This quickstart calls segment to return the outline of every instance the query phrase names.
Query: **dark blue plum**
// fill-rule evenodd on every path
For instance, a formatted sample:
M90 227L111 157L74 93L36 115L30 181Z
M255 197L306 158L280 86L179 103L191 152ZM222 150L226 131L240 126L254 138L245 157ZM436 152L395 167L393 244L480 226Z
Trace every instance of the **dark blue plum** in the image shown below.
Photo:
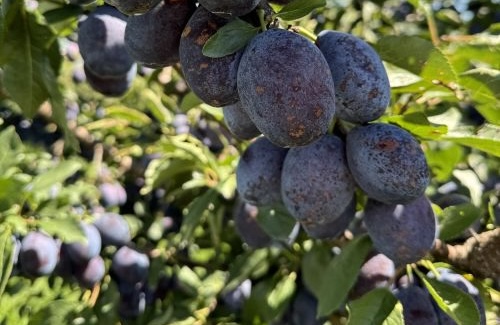
M438 320L433 305L433 301L427 290L410 282L407 286L403 286L395 290L395 295L401 303L403 308L404 325L439 325Z
M110 245L121 246L127 244L131 240L131 236L129 226L127 222L124 217L118 214L109 212L101 214L94 222L94 224L99 231L102 241L102 245Z
M230 21L220 17L199 6L193 14L186 25L182 33L179 48L179 54L181 66L186 82L194 93L202 100L206 103L213 106L221 107L235 103L239 100L237 88L237 73L242 51L238 52L218 58L211 58L204 55L202 50L207 40L223 26Z
M425 256L432 248L436 237L437 221L429 201L425 196L421 197L405 205L389 205L373 200L368 200L364 212L364 222L368 233L376 250L393 260L396 266L401 266L405 264L416 262Z
M376 288L383 287L388 287L392 279L395 277L396 273L394 262L386 256L380 253L372 253L363 264L361 268L356 282L349 295L350 299L356 299L368 292Z
M128 15L143 14L147 12L152 9L155 5L162 0L105 0L105 2L115 7L124 14Z
M292 147L305 145L310 143L327 133L329 125L335 114L335 94L333 79L326 60L318 48L311 42L299 34L283 29L271 28L253 38L244 51L238 68L237 83L241 104L257 128L272 142L281 147Z
M239 139L244 140L248 140L256 137L260 135L261 133L257 128L241 105L241 101L236 103L228 106L223 107L223 114L225 123L231 133Z
M100 183L99 188L101 196L100 200L103 206L108 207L119 206L125 204L127 198L127 194L124 188L120 183L116 182L105 182L101 184Z
M70 257L75 263L79 264L83 264L87 262L91 259L99 255L101 248L101 237L98 230L94 225L82 223L81 226L82 229L86 238L86 242L74 242L65 244L66 250Z
M142 283L147 280L149 267L150 263L147 255L129 247L123 245L114 255L112 261L111 268L117 279L121 282L131 284Z
M332 74L335 87L335 102L338 118L360 124L372 121L382 116L389 104L391 95L389 81L387 74L380 58L374 49L361 39L351 34L337 31L325 30L318 34L316 44L323 54L327 61Z
M256 248L260 248L269 246L273 239L262 229L258 222L257 217L259 210L257 206L244 202L237 202L234 213L234 222L236 231L242 240L244 242L251 247Z
M277 146L272 143L265 137L260 137L250 144L241 156L236 169L237 190L243 201L259 206L263 206L277 204L281 204L281 181L282 165L288 150Z
M133 57L135 61L143 66L151 68L159 68L173 65L179 61L179 43L183 29L195 8L193 0L164 0L159 3L153 8L144 14L138 15L132 15L128 17L125 33L125 43L128 53Z
M232 18L245 15L249 13L256 8L260 1L261 0L199 0L200 5L212 13L225 18Z
M59 251L60 250L55 240L51 237L43 233L36 231L27 234L23 239L21 243L21 248L19 254L19 262L24 273L30 276L42 276L51 274L54 270L58 261Z
M346 153L349 168L357 184L371 198L389 204L400 204L412 201L423 195L430 180L428 167L425 156L418 141L408 132L396 126L388 124L376 123L368 125L356 127L347 134L346 145Z
M104 260L99 256L95 256L86 263L82 265L77 266L74 271L74 274L79 284L84 288L92 288L102 280L106 272L105 267Z
M304 225L325 225L339 218L351 202L354 194L355 184L347 165L345 154L345 146L341 139L333 135L326 135L314 142L305 146L291 148L288 152L283 163L281 179L281 191L283 203L292 216Z
M126 16L113 7L109 6L99 6L85 18L79 22L78 31L78 45L84 62L87 69L86 73L88 78L87 72L91 72L93 76L104 78L119 77L126 76L135 64L132 58L125 49L124 39L126 24Z

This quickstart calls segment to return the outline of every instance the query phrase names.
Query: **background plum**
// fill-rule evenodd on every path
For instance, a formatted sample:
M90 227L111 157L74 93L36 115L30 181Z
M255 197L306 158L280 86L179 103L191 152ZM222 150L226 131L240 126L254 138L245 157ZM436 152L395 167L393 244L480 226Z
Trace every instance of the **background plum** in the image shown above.
M102 245L112 245L121 246L127 244L131 239L130 231L129 226L126 220L120 215L116 213L108 212L110 213L104 213L98 216L94 222L94 224L99 231L102 241Z
M395 295L399 300L403 306L404 325L439 324L433 305L431 297L427 290L413 283L409 283L408 285L400 287L395 291Z
M22 269L25 274L36 277L36 276L47 275L51 274L55 268L58 260L59 252L59 248L54 239L43 233L34 231L27 234L21 241L21 248L19 254L19 261Z
M233 215L233 218L236 231L242 240L244 242L252 248L260 248L269 246L273 239L262 229L258 222L257 217L259 211L258 207L249 203L239 201L236 203Z
M225 123L231 133L241 140L246 140L254 138L261 134L244 109L239 101L234 104L223 107L223 114Z
M374 252L369 255L365 262L362 266L355 284L350 293L350 299L356 299L368 292L376 288L383 287L388 287L396 274L395 266L393 261L383 254Z
M84 233L86 238L86 242L74 242L65 244L67 252L72 261L78 264L83 264L87 262L91 259L99 255L101 248L101 237L98 230L95 226L91 224L81 223L81 227Z
M146 13L150 10L158 3L163 0L106 0L105 2L117 8L121 12L127 15L142 14Z

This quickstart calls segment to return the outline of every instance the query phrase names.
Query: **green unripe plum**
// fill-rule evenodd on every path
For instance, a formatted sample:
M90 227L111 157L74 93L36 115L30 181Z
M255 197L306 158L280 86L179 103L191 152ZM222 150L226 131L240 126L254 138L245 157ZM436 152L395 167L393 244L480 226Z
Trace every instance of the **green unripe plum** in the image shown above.
M127 21L127 26L125 32L125 41L126 49L136 62L150 68L158 68L173 65L179 61L179 44L182 32L186 24L195 8L194 3L190 0L165 0L149 11L141 15L130 16Z
M331 70L335 86L335 93L337 114L339 118L355 123L365 123L376 119L382 116L390 102L390 86L387 74L380 58L373 48L356 36L346 33L326 30L319 33L316 43L326 59Z
M241 59L238 71L238 91L242 105L258 129L272 142L279 146L286 147L303 146L316 140L326 133L335 112L335 101L333 79L326 60L317 47L303 36L287 30L272 28L258 35L248 44Z
M238 67L242 51L237 52L220 58L211 58L203 55L202 50L207 40L229 21L214 14L213 14L201 6L199 6L189 20L182 33L179 48L180 61L186 82L194 93L207 104L218 107L234 104L239 100L236 82Z

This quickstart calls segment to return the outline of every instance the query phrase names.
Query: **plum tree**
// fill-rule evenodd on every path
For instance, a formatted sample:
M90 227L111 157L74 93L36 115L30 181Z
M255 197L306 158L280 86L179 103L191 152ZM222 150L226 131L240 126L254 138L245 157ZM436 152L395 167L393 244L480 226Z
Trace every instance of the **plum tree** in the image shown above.
M164 0L147 12L141 15L135 15L128 17L125 32L125 45L128 52L135 61L146 67L157 68L173 65L179 61L179 45L181 34L195 8L193 0Z
M337 237L343 233L348 227L353 220L355 216L356 208L356 200L354 196L348 205L339 216L331 220L327 220L323 222L314 219L310 221L306 220L302 220L300 223L302 227L311 238L322 239L332 239Z
M251 119L259 130L272 142L279 146L290 147L305 145L317 139L326 133L335 112L334 84L328 65L324 57L315 45L301 35L282 29L272 28L254 37L247 46L241 59L237 74L238 91L242 105Z
M390 101L390 88L388 76L377 52L365 42L352 34L329 30L324 30L318 34L316 44L324 55L332 72L335 88L335 100L337 116L342 119L355 123L365 123L379 118L385 111Z
M202 52L203 47L209 38L216 33L218 29L228 23L228 20L213 14L201 6L199 6L192 15L185 27L182 33L179 48L179 54L181 66L186 82L194 93L205 102L210 105L220 107L236 103L239 100L236 82L238 67L242 52L242 50L220 58L213 58L205 56Z
M117 8L121 12L127 15L142 14L146 13L150 10L158 3L163 0L106 0L105 2Z
M370 198L389 204L397 204L409 202L421 196L429 183L430 177L426 159L418 141L408 132L394 125L376 123L368 125L355 127L347 134L346 143L346 150L348 165L357 184Z
M354 196L355 184L347 165L344 142L338 137L333 135L325 135L316 141L308 145L289 149L284 161L281 179L281 190L283 203L292 216L303 224L326 224L335 220L344 212Z
M71 260L75 263L80 264L84 264L94 257L98 256L101 250L101 237L98 230L95 226L91 224L81 223L80 227L81 227L84 233L86 238L86 242L73 242L65 244L67 252Z
M234 104L223 107L223 114L225 123L231 133L241 140L246 140L254 138L261 134L255 125L251 120L239 101Z
M262 229L258 222L257 217L259 211L258 207L249 203L238 201L235 206L233 214L233 218L236 231L242 240L244 242L252 248L260 248L269 246L273 239Z
M79 22L78 29L78 45L87 70L92 72L91 76L97 76L101 78L120 77L122 78L130 72L135 63L125 48L124 38L126 25L126 17L116 9L110 6L99 6L85 18Z
M427 290L413 283L409 283L408 285L402 286L395 290L395 295L399 300L403 306L404 325L439 324L433 305L431 297Z
M89 260L84 264L77 266L74 271L74 274L80 286L87 288L92 288L103 279L106 271L104 261L101 256L97 255Z
M233 17L242 16L249 13L256 8L260 1L261 0L200 0L198 3L206 9L214 14L218 15L225 18L229 18Z
M33 277L51 274L55 268L58 260L59 248L54 239L44 233L36 231L31 231L22 240L19 255L19 261L23 272L28 275Z
M127 244L131 240L131 236L129 226L127 222L124 217L116 213L108 212L109 213L104 213L98 216L94 222L94 224L99 231L102 241L102 245L110 245L121 246Z
M366 260L362 266L355 284L350 293L350 299L356 299L368 292L376 288L389 286L391 280L395 277L396 273L394 262L382 253L373 252Z
M418 261L428 253L433 246L436 236L436 225L437 221L429 201L425 196L421 197L411 202L404 205L400 204L394 205L385 204L371 199L367 202L364 212L364 221L366 228L375 248L388 257L398 266Z
M266 137L260 137L250 144L243 153L238 163L236 170L237 190L243 200L249 203L259 206L263 206L281 203L281 179L283 162L289 149L279 147L271 143Z

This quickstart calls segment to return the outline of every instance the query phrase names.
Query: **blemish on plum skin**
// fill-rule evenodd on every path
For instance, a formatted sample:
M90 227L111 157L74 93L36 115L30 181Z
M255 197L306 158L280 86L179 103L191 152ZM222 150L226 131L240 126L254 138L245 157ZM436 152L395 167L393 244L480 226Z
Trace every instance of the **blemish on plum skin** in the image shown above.
M378 89L374 88L368 93L368 98L371 99L373 99L377 97L379 92Z
M201 63L199 67L201 69L205 69L209 67L209 64L207 63Z
M203 30L201 34L197 37L195 43L200 46L203 46L207 41L210 37L211 35L205 30Z
M265 88L261 86L256 86L255 90L257 94L261 94L265 92Z
M398 147L398 142L393 139L387 139L379 141L375 146L377 148L384 151L392 151L396 148Z
M181 35L182 39L183 38L189 37L187 36L191 33L191 29L192 30L190 26L186 26Z

